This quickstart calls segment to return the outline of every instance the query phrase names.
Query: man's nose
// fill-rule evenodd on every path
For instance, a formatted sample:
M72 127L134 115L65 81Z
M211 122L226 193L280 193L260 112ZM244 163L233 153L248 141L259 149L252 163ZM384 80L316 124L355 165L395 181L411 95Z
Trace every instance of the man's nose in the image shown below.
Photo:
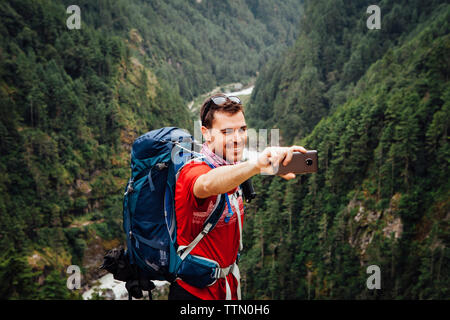
M233 136L233 142L242 143L244 140L245 142L245 133L242 133L241 130L235 130Z
M239 130L234 130L233 137L233 141L235 142L239 142L240 139L239 134Z

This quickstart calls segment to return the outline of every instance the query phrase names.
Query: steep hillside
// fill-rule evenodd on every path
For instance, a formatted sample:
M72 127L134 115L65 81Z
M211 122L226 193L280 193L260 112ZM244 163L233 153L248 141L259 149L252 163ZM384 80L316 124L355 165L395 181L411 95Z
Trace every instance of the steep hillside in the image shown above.
M65 268L72 264L87 266L85 250L97 242L101 243L100 252L112 244L107 241L120 237L120 196L129 168L128 160L130 144L136 136L150 129L166 125L189 126L189 113L180 96L163 80L157 78L153 71L139 61L143 57L136 49L135 33L131 31L122 38L84 24L81 30L67 30L65 6L48 1L12 1L0 4L0 40L0 130L1 134L0 153L0 203L1 297L42 298L66 298L72 295L65 285Z
M129 151L134 138L149 130L165 126L192 127L191 116L186 106L187 99L228 81L243 81L255 75L260 65L277 54L293 40L300 1L266 2L242 1L123 1L77 1L81 15L81 29L68 29L66 21L70 15L66 11L71 1L35 1L11 0L0 3L0 297L40 299L57 298L79 298L79 292L72 292L66 288L67 268L70 264L80 265L83 276L83 286L97 275L101 257L105 250L118 245L122 237L122 194L129 172Z
M323 104L323 119L312 116L318 105L305 105L305 113L299 113L299 109L310 96L301 85L311 70L327 70L324 57L315 61L320 68L296 55L303 57L304 51L290 50L278 69L290 70L292 61L301 61L304 65L297 77L302 80L283 80L280 84L266 83L263 78L258 80L259 92L255 93L248 117L252 117L259 99L266 97L278 106L285 101L286 114L298 117L304 123L318 123L309 135L310 128L279 122L276 109L264 119L261 112L257 123L280 128L284 139L319 151L319 172L301 177L288 183L279 178L259 177L254 181L259 194L256 202L249 205L246 225L245 242L247 250L242 258L246 298L353 299L449 299L450 265L449 233L450 203L449 167L450 151L448 141L450 117L450 35L449 31L450 5L436 5L425 10L420 6L411 6L401 14L429 11L428 18L422 17L414 28L397 36L397 45L393 42L379 53L380 59L367 60L365 71L342 97L343 102L330 109ZM381 271L381 290L370 290L366 287L367 269L371 265L378 265ZM312 42L314 34L323 32L327 25L322 23L303 31L297 43L297 48L306 37ZM323 83L321 92L308 92L326 101L332 87ZM317 13L316 7L331 1L315 1L306 5L305 13ZM344 71L336 76L344 78ZM350 63L343 60L341 66ZM283 100L288 96L295 100Z
M420 23L428 20L433 9L445 1L434 0L422 1L392 1L386 0L378 2L381 12L381 21L382 25L380 30L369 30L365 24L369 16L366 12L368 5L366 1L318 0L320 1L306 1L304 11L300 19L299 35L294 46L279 58L271 60L261 71L256 83L251 101L247 109L253 115L249 121L251 126L265 128L280 127L283 140L288 144L307 135L322 118L344 103L358 81L372 63L378 60L390 49L403 42Z
M90 24L102 30L122 34L133 28L137 29L142 38L141 49L158 76L168 81L179 94L188 101L198 95L211 90L217 86L225 83L246 81L255 75L268 59L277 55L295 40L302 0L287 0L283 1L263 0L205 1L193 0L154 0L150 1L136 0L102 1L96 2L84 0L78 2L82 12L86 12L84 19ZM68 6L71 1L64 1Z

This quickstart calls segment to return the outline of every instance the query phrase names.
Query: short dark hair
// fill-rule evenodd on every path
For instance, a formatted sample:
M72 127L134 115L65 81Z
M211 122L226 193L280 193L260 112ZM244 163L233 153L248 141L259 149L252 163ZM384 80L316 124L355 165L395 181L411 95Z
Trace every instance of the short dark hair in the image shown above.
M218 93L206 99L203 103L200 110L200 118L202 121L202 125L209 129L212 127L214 117L214 113L218 111L228 113L233 115L240 111L244 114L243 104L239 103L229 100L219 106L210 100L214 97L222 96L226 97L228 96L222 93ZM205 109L209 103L209 107L206 115L204 115Z

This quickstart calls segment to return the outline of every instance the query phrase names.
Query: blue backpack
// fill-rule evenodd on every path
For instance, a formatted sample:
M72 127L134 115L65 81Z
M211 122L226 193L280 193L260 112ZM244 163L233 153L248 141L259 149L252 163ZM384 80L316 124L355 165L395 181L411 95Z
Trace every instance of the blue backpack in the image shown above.
M178 247L176 239L177 231L175 215L174 200L176 180L178 174L185 164L191 161L204 161L213 169L212 164L203 159L203 155L193 150L195 142L192 136L185 131L174 127L166 127L151 131L137 138L132 146L131 157L131 176L125 189L123 205L123 228L126 233L127 245L126 253L131 264L138 266L145 274L148 279L174 281L177 277L194 286L202 288L212 284L219 278L224 276L224 272L234 272L238 270L227 270L221 269L218 263L212 260L190 254L190 252L201 239L214 228L222 214L225 207L225 203L230 201L228 195L218 195L214 208L203 225L203 230L192 243L184 247Z

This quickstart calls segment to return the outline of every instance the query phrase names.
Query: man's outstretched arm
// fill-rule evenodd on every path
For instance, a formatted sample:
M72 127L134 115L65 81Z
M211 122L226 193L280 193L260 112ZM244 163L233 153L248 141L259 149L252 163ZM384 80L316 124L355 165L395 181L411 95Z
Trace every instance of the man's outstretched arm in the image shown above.
M202 199L207 198L211 196L225 193L235 188L253 176L260 173L275 174L272 167L278 167L283 159L283 165L286 165L290 162L295 151L306 153L306 149L300 146L293 146L291 147L268 147L258 156L256 161L247 161L236 165L222 166L211 170L207 173L200 176L195 182L193 190L195 197ZM280 176L287 180L295 178L295 174L290 173Z
M193 190L195 197L202 199L207 198L214 195L223 194L233 189L242 183L260 172L255 163L247 161L236 165L230 165L218 167L211 170L207 173L200 176L195 182Z

